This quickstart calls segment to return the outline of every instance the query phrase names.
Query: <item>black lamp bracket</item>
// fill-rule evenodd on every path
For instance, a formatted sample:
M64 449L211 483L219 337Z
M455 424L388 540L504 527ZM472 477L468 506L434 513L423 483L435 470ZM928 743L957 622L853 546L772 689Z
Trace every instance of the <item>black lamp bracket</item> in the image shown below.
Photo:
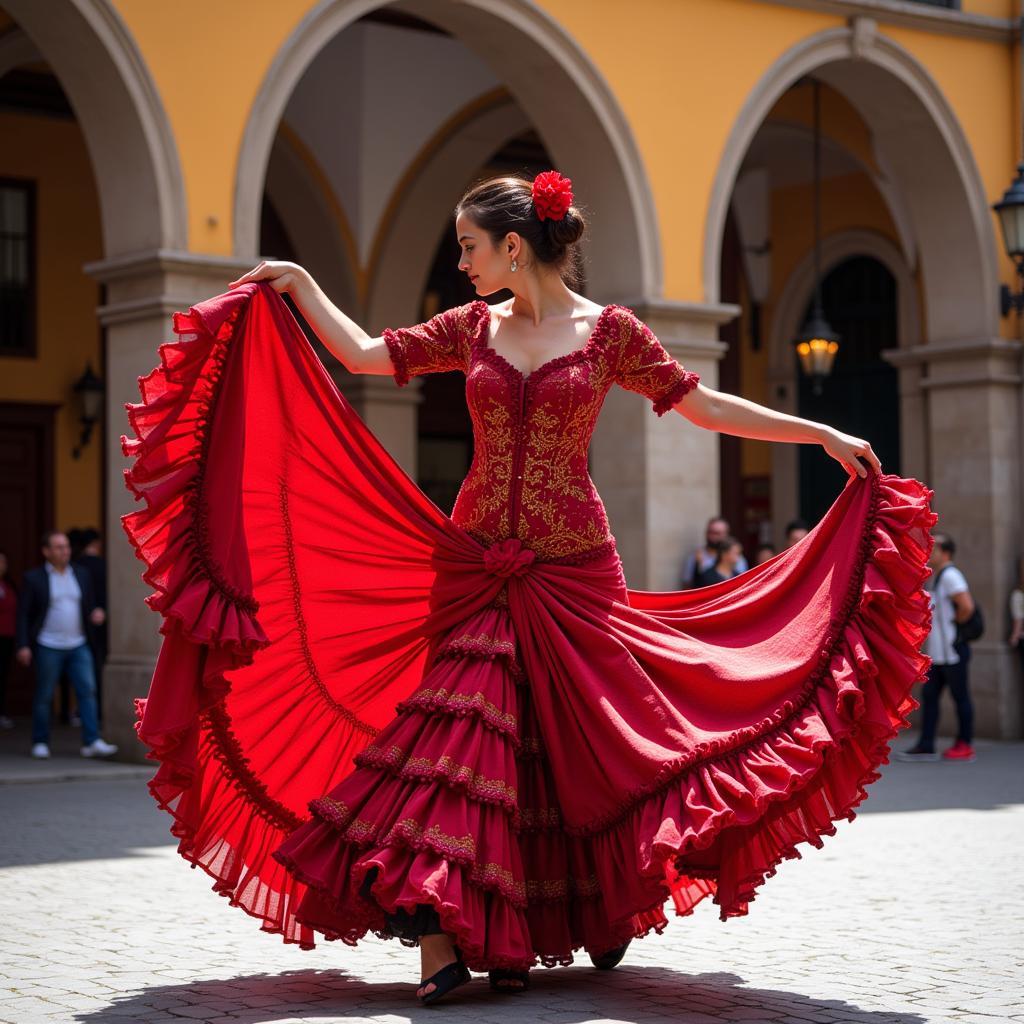
M1024 256L1016 256L1014 260L1017 272L1017 278L1021 285L1015 293L1010 286L1004 283L1000 285L1000 304L1001 316L1005 318L1012 310L1019 315L1024 315Z

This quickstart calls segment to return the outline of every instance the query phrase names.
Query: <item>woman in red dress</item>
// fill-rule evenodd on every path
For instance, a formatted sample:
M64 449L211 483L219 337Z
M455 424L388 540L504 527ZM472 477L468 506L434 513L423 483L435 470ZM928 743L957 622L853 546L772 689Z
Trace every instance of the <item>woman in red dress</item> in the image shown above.
M264 261L215 297L173 317L178 340L161 347L161 365L140 383L143 402L130 408L128 485L146 505L123 521L155 590L147 602L164 615L164 640L148 698L137 700L138 733L160 765L150 791L173 816L181 854L215 878L215 889L288 941L312 948L314 932L352 944L370 932L421 947L420 999L431 1003L482 970L496 991L523 991L530 966L567 964L583 948L598 967L615 966L631 940L666 927L665 901L683 916L710 895L724 918L745 914L758 886L803 842L817 846L861 800L913 706L910 689L924 672L932 492L918 481L884 474L867 441L709 389L671 357L630 308L595 305L566 286L584 224L565 179L552 170L534 180L500 177L471 187L455 211L461 264L481 296L510 288L514 298L490 307L482 298L374 339L332 305L301 267ZM673 409L698 426L746 437L822 445L850 474L830 511L799 543L741 575L696 591L652 592L628 590L603 506L587 471L587 447L604 397L615 383L648 398L659 416ZM449 518L396 465L337 390L280 297L287 290L324 344L353 373L392 374L400 386L415 374L461 370L474 429L474 458Z

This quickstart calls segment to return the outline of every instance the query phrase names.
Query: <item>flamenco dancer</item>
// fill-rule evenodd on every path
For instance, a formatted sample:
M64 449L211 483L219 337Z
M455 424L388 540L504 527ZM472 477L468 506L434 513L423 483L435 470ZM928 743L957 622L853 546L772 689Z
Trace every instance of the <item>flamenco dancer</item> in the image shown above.
M137 700L137 731L160 766L150 784L186 859L210 873L216 890L285 940L312 949L314 933L353 945L370 931L421 949L419 999L430 1005L482 971L497 993L523 992L532 966L568 965L582 948L600 969L617 965L630 942L667 926L667 901L682 916L710 896L724 919L745 914L758 886L804 843L819 846L863 799L915 702L909 692L928 670L920 648L931 623L926 593L933 492L918 481L884 473L868 441L710 389L669 355L649 328L627 306L599 306L570 289L584 222L567 179L552 169L533 179L499 176L470 187L455 209L461 268L482 297L509 288L512 300L490 305L481 298L375 339L331 304L304 269L265 260L218 295L172 318L177 340L160 347L161 365L140 382L142 403L129 407L128 485L145 505L123 519L162 617L163 641L148 698ZM645 396L658 416L673 411L699 427L751 438L820 445L848 471L847 483L822 521L798 543L741 575L698 590L655 592L628 589L603 505L587 472L587 446L604 398L614 384ZM287 291L324 344L351 373L392 374L398 385L428 372L462 371L474 430L474 458L449 518L416 487L338 392L280 294Z

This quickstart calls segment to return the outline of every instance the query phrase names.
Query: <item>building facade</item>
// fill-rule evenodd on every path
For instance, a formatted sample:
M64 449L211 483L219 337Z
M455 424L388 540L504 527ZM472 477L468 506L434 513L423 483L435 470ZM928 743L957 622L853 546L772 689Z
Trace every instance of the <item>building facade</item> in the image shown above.
M169 333L169 314L215 293L263 257L298 261L338 305L370 332L422 321L438 309L475 297L459 274L450 210L466 185L487 172L556 168L569 176L589 218L584 291L596 301L629 304L706 384L869 438L887 471L924 480L990 625L971 663L982 733L1024 735L1020 672L1007 643L1007 601L1024 543L1022 350L1019 320L1001 315L998 286L1015 280L991 208L1013 177L1021 146L1019 3L1015 0L643 0L627 5L609 0L259 0L154 4L146 0L0 0L0 198L6 328L0 349L0 445L4 460L1 541L17 571L36 559L42 527L102 524L110 543L110 652L104 683L108 737L132 747L132 697L145 694L159 639L136 562L118 525L133 503L122 482L125 408ZM781 546L784 525L797 515L815 521L839 494L846 476L820 449L720 437L672 416L657 419L634 394L610 393L591 447L592 475L605 500L632 587L674 589L684 553L701 541L707 518L722 511L749 553L763 540ZM332 364L338 386L378 436L441 507L450 506L472 442L458 380L429 376L400 391L385 377L354 377ZM841 335L839 356L819 395L803 376L792 347L815 291L813 95L821 97L821 281L826 315ZM74 383L89 362L106 383L105 417L83 447Z

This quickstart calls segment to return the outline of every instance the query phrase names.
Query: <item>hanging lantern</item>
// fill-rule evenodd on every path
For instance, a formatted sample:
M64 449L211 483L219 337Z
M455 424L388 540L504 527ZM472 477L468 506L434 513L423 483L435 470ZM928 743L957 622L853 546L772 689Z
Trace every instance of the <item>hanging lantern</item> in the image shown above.
M813 79L814 118L813 178L814 256L814 303L811 313L794 343L803 373L812 378L812 388L815 395L822 395L822 382L831 372L839 347L839 338L825 319L822 306L821 278L821 164L820 87L820 82Z

